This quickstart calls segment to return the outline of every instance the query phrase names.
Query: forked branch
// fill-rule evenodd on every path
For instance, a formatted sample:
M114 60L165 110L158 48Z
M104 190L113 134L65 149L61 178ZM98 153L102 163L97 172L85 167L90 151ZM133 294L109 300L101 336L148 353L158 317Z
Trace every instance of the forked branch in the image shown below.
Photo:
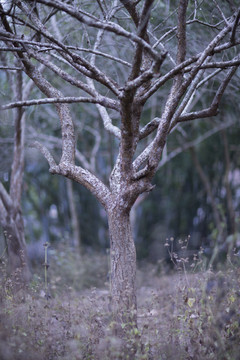
M238 68L237 66L232 68L231 68L228 72L225 78L221 83L212 102L210 107L196 112L187 113L182 115L178 118L178 122L183 122L192 120L197 119L210 117L215 116L218 114L218 109L225 90L231 79L235 73Z

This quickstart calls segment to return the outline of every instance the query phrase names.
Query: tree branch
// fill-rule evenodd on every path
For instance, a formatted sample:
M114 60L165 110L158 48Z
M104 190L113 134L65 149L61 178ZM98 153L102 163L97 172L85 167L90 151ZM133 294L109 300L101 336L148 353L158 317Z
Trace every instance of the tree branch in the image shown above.
M5 110L14 108L18 108L36 105L51 104L61 104L82 103L86 103L99 104L108 108L116 109L116 107L109 104L107 99L104 99L104 97L100 97L103 99L92 98L82 97L55 97L53 98L49 98L39 99L20 101L15 102L0 106L0 110Z
M93 19L91 15L86 13L83 16L80 11L76 11L74 7L56 0L57 1L49 0L35 0L39 3L41 3L63 11L67 13L81 22L91 27L105 30L124 37L129 39L141 45L149 54L154 60L158 60L162 57L158 53L154 51L150 45L145 41L133 33L129 32L124 29L119 25L112 22L103 22L98 20L97 18Z
M172 118L169 133L171 130L175 125L178 121L179 116L184 112L185 112L187 106L189 106L189 103L192 99L193 95L195 92L202 76L204 72L204 70L200 70L199 72L193 80L184 96L182 101L176 111Z
M136 27L137 28L139 24L139 15L136 9L136 5L133 1L129 0L120 0L120 1L124 6L130 15Z
M25 115L22 108L18 108L13 112L15 113L14 120L15 125L14 140L13 160L12 162L11 171L10 188L9 192L11 199L12 199L16 209L14 210L18 211L20 206L21 200L22 190L22 186L24 166L24 147L25 119ZM23 96L23 88L22 71L17 71L15 82L13 82L13 97L21 101Z
M75 151L75 140L73 124L71 116L69 109L66 104L56 104L57 111L61 122L62 140L62 154L61 161L65 162L74 163ZM52 98L63 97L60 91L56 89L44 78L39 70L35 68L27 57L20 50L17 54L24 68L25 73L30 77L38 88L46 95ZM6 30L9 37L12 38L12 31L6 18L4 14L0 14L4 22L4 26ZM18 47L18 42L12 44ZM0 10L4 10L3 9L1 4ZM21 5L21 2L18 2L18 5ZM25 4L25 8L29 9L28 8Z
M212 102L210 107L206 109L205 109L195 112L184 114L179 117L177 122L183 122L201 118L216 116L218 112L218 108L223 95L226 88L231 79L235 73L238 67L232 67L228 72L225 78L221 83ZM171 127L170 131L173 128Z
M105 107L100 105L101 104L96 104L97 109L102 119L104 127L108 132L112 134L116 137L120 139L121 138L121 134L120 129L112 124L112 120L109 115ZM100 44L101 42L104 31L103 30L99 30L98 32L96 41L94 45L94 50L96 50ZM93 80L89 78L87 78L87 82L90 89L95 92L96 90ZM91 64L95 65L95 59L96 57L94 53L93 53L90 60ZM120 105L119 103L117 110L119 111ZM109 16L112 15L111 13Z
M6 190L1 181L0 182L0 200L1 200L6 211L9 213L11 212L13 204L12 200Z
M146 158L147 164L145 168L141 172L140 176L144 177L148 176L150 178L155 174L166 140L167 136L171 130L170 123L174 114L183 95L193 80L197 75L201 66L204 62L207 57L212 54L212 52L219 43L231 30L233 25L233 21L231 21L208 45L199 57L188 78L184 80L182 84L176 88L174 83L171 89L170 93L166 102L162 117L162 121L159 122L157 133L154 139L147 149L149 150L144 150L144 158ZM216 112L218 104L223 93L227 85L236 69L235 67L233 72L229 73L226 80L220 87L218 92L215 97L211 107L212 115Z
M66 177L79 183L87 188L99 201L104 207L106 210L111 200L111 193L107 186L102 183L100 179L99 179L89 171L77 166L67 163L61 163L54 169L53 169L52 173L58 174Z
M178 10L178 18L177 33L178 43L177 58L177 62L176 60L177 65L181 64L185 59L186 53L186 15L188 3L188 0L181 0L179 1ZM183 74L178 74L180 75L177 78L177 82L181 83Z
M18 70L22 71L23 69L19 67L4 66L0 66L0 70L8 70L12 71L13 70L20 71Z
M140 38L145 39L148 43L149 41L147 34L147 30L148 22L150 17L151 9L153 2L153 0L145 0L140 19L138 21L137 30L137 34ZM132 67L131 72L129 76L128 81L134 80L139 74L141 67L143 51L143 47L141 44L137 44L132 64Z
M56 163L53 157L48 149L43 145L37 141L36 141L29 145L29 147L30 147L38 149L40 151L47 161L49 165L49 172L54 174L57 173L58 173L59 166Z
M222 21L220 23L214 24L210 24L206 22L198 20L199 19L195 19L187 21L186 20L186 25L190 25L195 23L202 24L200 25L206 26L213 29L218 29L218 28ZM154 49L169 35L177 30L177 26L173 27L171 27L171 29L163 34L156 42L153 46Z
M240 59L239 55L233 59L229 61L215 62L211 62L204 64L199 68L201 69L216 68L224 69L235 66L239 66L240 64ZM185 73L191 71L193 67L186 67L184 70Z
M0 195L0 220L1 224L3 227L6 226L7 220L7 212L2 200L1 199L1 193Z
M166 74L160 78L156 80L148 91L144 91L139 99L139 102L145 103L148 98L152 95L162 86L169 80L173 78L184 70L188 66L195 63L191 69L190 76L185 81L184 85L186 88L186 84L192 81L193 78L200 69L203 63L207 56L211 56L222 51L230 48L236 45L231 43L232 42L227 42L221 45L218 45L221 40L230 32L234 24L235 18L229 23L229 25L224 27L220 32L208 45L205 50L190 58L186 60L172 69Z
M37 52L32 50L28 50L28 52L29 56L33 57L41 63L43 64L50 69L56 74L63 79L68 82L83 90L92 96L96 96L97 92L95 91L96 92L91 91L87 85L81 81L70 75L65 71L54 64L47 59L46 59Z
M100 145L101 141L101 137L100 136L99 131L96 130L88 126L86 126L85 129L87 131L95 137L95 143L93 147L91 152L90 159L91 168L93 172L96 170L96 156L99 150Z
M110 89L116 95L118 94L118 90L115 83L108 77L96 67L92 65L82 57L75 53L72 53L64 44L59 41L52 35L49 32L32 11L29 15L29 8L24 2L18 1L17 5L30 19L34 24L39 32L48 39L59 46L65 53L69 55L74 62L78 63L83 66L86 70L91 72L85 75L92 77ZM80 69L84 74L83 68Z
M140 132L139 137L140 140L148 136L154 131L156 130L162 118L156 117L143 127ZM197 84L196 89L197 89L221 71L221 68L219 71L219 69L214 72L214 73L209 75ZM199 79L200 78L195 79L198 81ZM204 111L203 115L203 117L205 113ZM192 120L194 119L190 119L188 120ZM206 117L208 117L207 115Z
M161 119L158 117L156 117L147 124L140 130L139 139L140 140L141 140L149 135L155 130L156 130L158 126Z
M46 43L40 42L39 42L23 39L18 38L12 39L8 37L8 33L5 32L0 29L0 34L2 34L2 36L0 36L0 40L5 41L7 40L11 42L15 42L16 41L22 44L26 44L31 45L31 49L32 49L38 52L44 52L53 50L60 51L62 50L62 48L52 43L44 42ZM99 51L91 49L75 46L66 45L66 48L70 50L81 51L79 52L84 52L96 55L101 56L131 68L132 65L128 62L118 57ZM0 47L0 51L25 51L27 51L19 47Z
M230 37L230 41L233 45L235 43L235 39L236 31L240 17L240 7L236 16L236 21L235 19L234 25L232 30L231 39Z
M190 148L195 147L210 137L214 135L224 129L226 129L235 124L235 121L228 121L230 122L220 124L207 131L207 132L195 139L191 141L187 142L185 142L180 146L170 152L165 158L161 159L160 163L159 164L158 169L162 168L165 164L169 162L178 155L184 151L188 150Z
M48 146L53 143L53 146L58 148L61 149L62 145L62 140L54 136L39 133L32 127L29 128L30 135L31 134L28 139L30 142L32 139L34 133L34 137L49 145ZM94 172L95 169L93 169L88 161L84 155L77 149L75 154L76 156L76 160L78 160L81 165L81 166L90 171Z

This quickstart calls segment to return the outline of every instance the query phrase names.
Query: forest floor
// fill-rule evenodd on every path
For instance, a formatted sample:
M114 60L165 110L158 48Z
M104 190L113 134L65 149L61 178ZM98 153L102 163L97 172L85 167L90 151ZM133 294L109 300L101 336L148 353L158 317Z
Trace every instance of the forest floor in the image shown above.
M138 270L138 327L130 329L124 342L114 335L112 322L109 309L109 298L108 283L99 278L95 286L75 289L69 273L62 280L64 266L60 261L59 270L55 269L50 281L51 297L47 299L44 288L44 281L36 274L29 288L14 293L11 288L11 281L2 275L0 294L0 360L53 360L57 359L70 360L138 359L161 360L185 359L202 360L206 359L231 360L240 360L240 266L232 264L225 269L217 271L199 271L195 273L185 271L184 266L176 272L172 271L170 275L161 274L156 266L146 264ZM86 257L85 261L88 266L99 266L107 260L95 255L95 259ZM95 279L91 279L91 272L88 267L88 276L85 282L94 283Z

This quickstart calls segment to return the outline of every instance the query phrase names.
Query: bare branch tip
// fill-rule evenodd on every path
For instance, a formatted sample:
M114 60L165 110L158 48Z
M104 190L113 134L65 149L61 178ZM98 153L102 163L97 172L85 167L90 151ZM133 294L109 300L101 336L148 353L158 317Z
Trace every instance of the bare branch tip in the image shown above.
M43 145L37 141L35 141L28 146L31 148L35 148L39 150L45 158L47 161L49 165L49 172L53 174L54 174L58 173L59 169L59 167L56 163L53 157L48 149Z

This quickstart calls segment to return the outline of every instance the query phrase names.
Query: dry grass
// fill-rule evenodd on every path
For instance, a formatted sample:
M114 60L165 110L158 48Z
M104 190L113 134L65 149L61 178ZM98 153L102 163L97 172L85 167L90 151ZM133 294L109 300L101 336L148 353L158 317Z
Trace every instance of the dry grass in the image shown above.
M180 266L181 270L171 275L157 275L156 267L148 265L142 270L138 270L138 329L131 329L123 346L122 340L113 335L111 317L109 311L109 302L107 281L107 267L102 268L102 278L94 277L94 272L108 260L104 256L92 255L82 259L82 265L74 263L71 255L74 281L69 281L71 270L67 271L66 279L64 279L64 266L60 260L58 269L57 260L52 260L51 291L52 297L47 300L44 296L44 281L36 277L29 288L20 290L15 294L12 290L12 280L6 278L4 262L1 266L0 317L0 360L48 360L59 359L66 360L117 359L158 360L187 359L202 360L206 359L231 360L239 360L240 318L240 267L232 263L223 272L199 271L195 273L189 273ZM89 279L79 279L82 288L73 286L76 281L76 266L82 277ZM87 280L91 284L99 285L99 288L86 288ZM81 268L84 264L88 269L88 275ZM131 355L134 347L135 355Z

